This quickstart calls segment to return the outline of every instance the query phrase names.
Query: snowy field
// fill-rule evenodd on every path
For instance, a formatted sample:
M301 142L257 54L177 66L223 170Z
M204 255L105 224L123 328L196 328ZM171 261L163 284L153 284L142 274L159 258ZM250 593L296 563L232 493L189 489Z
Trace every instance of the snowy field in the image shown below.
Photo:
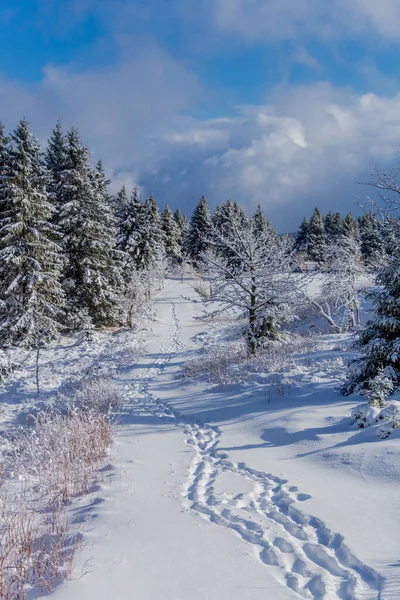
M126 398L112 453L113 473L90 495L71 505L76 525L84 532L84 549L77 557L72 579L58 586L50 596L56 600L116 600L128 598L186 600L287 600L298 598L329 600L398 600L400 596L400 522L398 517L400 469L399 439L378 440L375 427L356 429L351 425L350 414L361 398L341 398L336 389L343 378L350 353L348 335L316 335L288 353L272 357L269 365L237 367L225 381L217 366L221 355L238 347L228 340L236 325L226 317L211 323L200 318L205 307L189 283L169 280L154 302L156 321L143 323L134 331L96 333L92 341L72 338L44 351L41 361L42 402L52 400L56 390L98 367L110 374ZM36 401L33 357L27 353L19 370L3 386L1 410L2 430L23 422ZM185 363L198 370L198 377L183 377ZM203 374L200 366L209 365Z

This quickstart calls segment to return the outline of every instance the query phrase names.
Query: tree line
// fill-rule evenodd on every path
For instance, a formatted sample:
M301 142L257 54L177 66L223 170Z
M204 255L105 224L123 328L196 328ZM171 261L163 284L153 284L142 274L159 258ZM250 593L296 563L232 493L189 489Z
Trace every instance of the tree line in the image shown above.
M211 295L220 305L234 307L247 316L246 333L252 354L259 345L278 338L282 325L294 318L294 308L301 299L311 302L335 331L359 326L359 277L367 270L380 269L378 280L384 291L373 291L377 315L359 337L359 345L372 360L358 362L347 389L351 390L390 367L391 376L400 372L397 341L400 337L398 318L398 219L392 217L378 218L372 210L358 217L329 212L324 216L317 207L309 220L304 219L296 235L278 235L259 207L250 218L236 202L228 200L211 212L204 196L200 199L189 221L178 209L174 214L167 205L161 213L154 197L142 198L137 186L129 194L125 186L114 196L109 193L109 183L100 160L93 168L90 153L75 127L66 132L58 122L43 150L24 119L10 136L0 124L0 344L3 348L11 345L39 348L55 338L60 332L133 324L134 310L143 293L148 296L157 279L162 279L167 266L188 263L209 281ZM309 261L328 276L323 281L321 299L310 298L305 286L299 285L299 273L307 271ZM345 321L338 325L331 310L340 311ZM385 181L380 180L380 190L384 190Z

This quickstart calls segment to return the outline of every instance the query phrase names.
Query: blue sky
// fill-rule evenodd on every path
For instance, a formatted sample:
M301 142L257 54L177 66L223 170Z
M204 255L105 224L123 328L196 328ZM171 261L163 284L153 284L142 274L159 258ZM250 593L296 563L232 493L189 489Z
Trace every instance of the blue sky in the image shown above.
M22 116L26 116L39 139L45 141L58 117L69 127L76 124L97 158L102 157L115 186L141 184L144 193L153 193L160 202L190 211L203 192L213 206L231 196L252 211L260 201L271 220L281 229L291 229L318 204L325 210L356 210L355 201L366 193L357 183L368 178L372 163L385 167L397 159L395 150L400 138L400 86L398 65L400 56L400 3L396 0L330 0L329 4L318 0L98 0L3 0L0 12L0 104L2 119L11 130Z

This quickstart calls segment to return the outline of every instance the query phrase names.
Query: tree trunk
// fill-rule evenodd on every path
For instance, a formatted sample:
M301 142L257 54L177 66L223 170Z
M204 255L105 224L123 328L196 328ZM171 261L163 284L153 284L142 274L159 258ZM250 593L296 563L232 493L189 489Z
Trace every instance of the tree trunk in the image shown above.
M39 371L39 362L40 352L40 348L39 344L37 344L36 353L36 374L35 372L36 378L36 383L37 393L39 396L40 392Z
M256 354L256 308L255 310L256 302L256 295L257 289L254 277L252 279L251 294L250 300L249 319L249 342L251 354L254 355Z

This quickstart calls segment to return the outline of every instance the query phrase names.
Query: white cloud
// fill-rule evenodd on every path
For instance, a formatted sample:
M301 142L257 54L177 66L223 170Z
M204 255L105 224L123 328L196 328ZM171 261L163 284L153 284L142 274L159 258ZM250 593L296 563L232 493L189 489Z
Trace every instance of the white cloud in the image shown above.
M213 20L215 25L222 30L237 33L250 40L263 39L267 41L285 39L297 39L312 35L323 39L344 36L356 33L364 33L369 30L385 37L397 40L400 24L400 4L397 0L332 0L328 2L318 0L214 0Z
M191 209L201 193L206 193L213 205L230 197L237 200L251 212L260 202L275 223L282 228L294 229L305 214L309 214L316 204L327 210L355 210L354 200L366 193L356 182L367 179L371 163L378 161L383 168L391 164L395 156L394 147L400 138L400 93L390 98L369 94L356 96L345 90L339 90L326 83L302 88L281 90L269 105L241 107L235 117L212 123L213 131L220 130L221 136L214 133L208 144L205 139L200 149L195 140L201 130L208 133L211 125L210 121L191 123L191 129L171 144L171 135L160 139L152 159L151 174L149 178L144 170L141 174L142 183L164 201L173 200ZM163 186L168 173L168 187Z
M173 207L179 206L190 213L201 194L205 193L214 205L230 197L239 201L251 212L260 202L269 216L282 229L295 229L305 213L309 214L315 205L343 211L353 208L353 201L366 193L356 182L368 178L370 164L377 161L384 168L394 160L394 148L400 139L400 93L387 97L370 93L359 96L328 84L297 87L280 87L269 99L269 104L238 107L234 113L217 118L201 120L183 115L203 93L195 77L180 64L154 45L147 45L140 56L131 56L128 46L118 66L82 72L60 67L47 67L41 83L25 85L3 79L0 83L0 113L10 129L24 114L31 122L34 131L44 140L59 116L67 126L77 124L84 139L95 152L95 159L102 158L117 184L139 182L146 193L154 193L162 205L166 201Z
M136 172L138 163L145 162L147 154L152 153L151 134L172 126L181 112L192 107L195 100L201 96L201 90L195 76L167 53L151 43L142 43L140 55L132 50L126 42L120 61L111 67L80 71L65 67L48 66L44 69L42 81L36 84L26 85L5 79L0 81L0 114L8 128L14 128L21 117L25 116L31 122L34 133L45 141L57 119L61 119L66 127L73 125L78 127L85 141L95 152L95 159L102 158L111 171Z

